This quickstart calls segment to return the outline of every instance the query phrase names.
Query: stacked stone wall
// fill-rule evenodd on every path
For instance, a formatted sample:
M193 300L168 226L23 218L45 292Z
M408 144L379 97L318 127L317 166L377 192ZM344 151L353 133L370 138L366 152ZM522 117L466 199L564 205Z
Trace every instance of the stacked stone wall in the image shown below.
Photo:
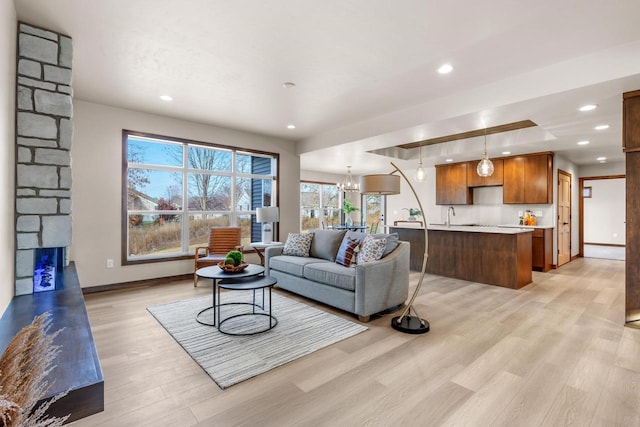
M34 248L67 247L71 244L71 147L73 135L72 72L72 41L70 37L20 22L18 29L16 106L16 283L15 295L20 295L33 292Z

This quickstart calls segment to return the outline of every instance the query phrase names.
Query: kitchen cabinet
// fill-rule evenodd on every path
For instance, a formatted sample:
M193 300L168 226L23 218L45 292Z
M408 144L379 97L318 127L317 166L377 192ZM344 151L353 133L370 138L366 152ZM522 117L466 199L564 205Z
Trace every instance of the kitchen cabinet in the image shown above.
M551 204L553 201L553 187L552 183L553 169L553 153L540 153L537 154L505 158L503 168L504 181L503 190L503 203L508 204Z
M442 165L436 165L436 205L450 205L473 204L473 195L472 188L468 187L467 182L467 169L468 163L461 163Z
M502 186L504 182L503 177L503 159L491 159L494 166L494 173L488 177L482 177L478 175L477 170L478 160L467 162L467 183L468 187L498 186Z
M545 229L534 229L532 235L532 268L537 271L548 272L552 266L552 260L553 228L547 228Z
M637 91L629 92L623 94L623 149L625 152L630 151L640 151L640 90Z

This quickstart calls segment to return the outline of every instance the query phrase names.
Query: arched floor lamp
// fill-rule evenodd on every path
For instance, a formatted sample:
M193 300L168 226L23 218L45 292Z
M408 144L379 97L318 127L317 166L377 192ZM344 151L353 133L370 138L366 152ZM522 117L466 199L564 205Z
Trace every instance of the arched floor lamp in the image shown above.
M394 170L388 174L365 175L360 178L360 190L361 194L375 195L391 195L400 194L400 176L407 182L416 199L420 210L423 215L426 222L426 213L416 192L413 186L402 171L391 161ZM425 221L424 234L425 232L425 249L420 278L412 296L401 315L393 318L391 324L393 328L404 333L419 334L429 332L430 328L429 322L421 318L413 306L413 304L419 292L425 275L428 255L428 232ZM396 171L399 175L395 175ZM413 310L414 315L411 314Z

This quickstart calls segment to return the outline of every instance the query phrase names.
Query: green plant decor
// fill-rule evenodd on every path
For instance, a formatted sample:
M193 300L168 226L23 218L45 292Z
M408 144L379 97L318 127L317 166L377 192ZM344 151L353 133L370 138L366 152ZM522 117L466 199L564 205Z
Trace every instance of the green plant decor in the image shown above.
M419 217L423 215L419 209L409 208L403 208L403 210L407 210L409 212L409 216L408 220L411 221L415 220L415 217Z
M234 266L238 266L242 263L242 259L243 257L241 252L239 251L233 250L235 251L229 251L226 255L225 264L228 263L226 259L230 258L234 260Z
M354 206L348 198L345 198L343 203L343 207L342 209L345 214L348 215L353 212L357 211L360 209L358 207Z

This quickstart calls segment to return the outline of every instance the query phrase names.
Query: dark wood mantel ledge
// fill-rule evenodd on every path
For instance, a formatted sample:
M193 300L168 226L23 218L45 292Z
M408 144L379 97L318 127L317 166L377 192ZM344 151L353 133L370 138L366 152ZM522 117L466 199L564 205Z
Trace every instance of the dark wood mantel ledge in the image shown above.
M56 362L56 367L48 377L49 384L53 384L46 399L64 391L70 390L68 394L50 407L48 414L55 416L71 415L68 422L83 418L104 410L104 380L86 310L84 299L77 275L73 262L64 270L63 288L52 291L14 297L0 320L0 351L4 351L9 342L19 330L32 322L33 318L45 312L51 312L51 332L64 328L55 340L55 344L63 346Z

